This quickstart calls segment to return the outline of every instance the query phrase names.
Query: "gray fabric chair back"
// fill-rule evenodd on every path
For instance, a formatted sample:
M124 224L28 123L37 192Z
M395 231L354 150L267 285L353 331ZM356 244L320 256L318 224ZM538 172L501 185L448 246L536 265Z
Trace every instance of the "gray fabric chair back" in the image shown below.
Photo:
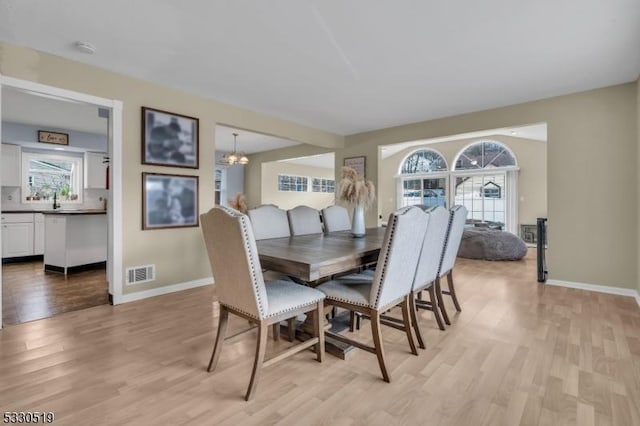
M200 216L204 239L209 257L219 302L257 319L263 319L269 312L265 285L260 265L254 237L252 227L247 216L235 210L221 206L214 208Z
M319 211L310 207L301 205L287 211L287 216L288 216L291 235L301 235L323 233L321 220Z
M273 238L290 237L290 232L289 225L286 212L273 205L263 205L247 211L247 213L251 221L254 235L256 240Z
M420 255L413 287L414 290L422 288L435 280L438 276L439 269L443 250L449 225L450 218L450 214L448 210L442 207L428 208L426 212L429 217L427 228Z
M449 272L454 266L456 258L460 245L467 215L467 209L461 205L451 207L449 227L444 248L439 272L439 276L443 276Z
M395 212L390 215L372 284L370 298L372 307L379 309L400 298L411 292L418 261L428 222L427 214L417 207L405 207Z
M350 230L351 228L351 223L347 209L341 206L333 205L322 209L322 214L325 232L328 233L332 232Z

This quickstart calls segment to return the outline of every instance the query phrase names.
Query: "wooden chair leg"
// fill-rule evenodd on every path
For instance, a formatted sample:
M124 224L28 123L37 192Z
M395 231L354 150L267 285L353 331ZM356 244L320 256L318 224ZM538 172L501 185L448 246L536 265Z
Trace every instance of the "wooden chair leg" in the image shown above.
M362 316L357 313L355 314L356 318L356 330L360 330L361 326L361 318Z
M376 311L371 312L371 325L373 340L377 358L382 375L385 382L390 382L391 380L386 367L385 361L384 350L381 336L381 332L380 313Z
M453 301L455 307L458 312L461 312L461 308L458 301L455 290L453 279L453 272L452 270L448 273L447 277L447 281L450 295Z
M440 278L438 277L435 282L435 291L439 308L445 323L448 325L452 325L447 314L446 309L443 302L441 286L440 282Z
M411 319L418 343L418 345L421 349L425 349L426 347L424 343L418 323L417 314L417 309L415 304L415 300L416 294L411 293L409 300L409 308L411 315Z
M295 339L296 326L296 322L297 318L293 316L293 318L288 319L288 338L290 342L293 342Z
M401 305L403 318L404 327L412 354L419 355L413 338L412 327L412 317L415 317L415 307L410 314L410 299L413 299L413 292L411 292L404 300Z
M276 323L272 325L273 329L273 337L274 341L278 341L280 338L280 323Z
M349 326L350 332L354 332L355 328L355 326L356 316L354 311L350 311L350 315Z
M225 338L228 322L228 318L229 312L225 307L221 305L216 341L214 347L207 370L209 372L213 371L216 368Z
M435 285L431 285L428 290L433 313L437 323L440 330L445 330L445 326L442 319L441 314L440 316L439 306L437 302L437 298L435 292Z
M324 358L325 346L325 339L323 325L324 312L323 303L319 302L316 310L313 314L314 333L314 337L318 337L319 341L315 346L315 349L318 362L323 362Z
M265 356L267 340L267 334L268 326L263 319L259 324L259 328L254 365L249 386L246 393L245 398L246 401L253 399L263 364Z

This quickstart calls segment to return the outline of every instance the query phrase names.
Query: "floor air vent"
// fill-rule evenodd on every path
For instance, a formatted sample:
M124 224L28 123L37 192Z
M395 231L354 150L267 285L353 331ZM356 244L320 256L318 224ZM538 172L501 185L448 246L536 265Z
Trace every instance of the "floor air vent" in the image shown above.
M126 273L126 284L138 284L155 280L155 265L146 265L142 266L127 268Z

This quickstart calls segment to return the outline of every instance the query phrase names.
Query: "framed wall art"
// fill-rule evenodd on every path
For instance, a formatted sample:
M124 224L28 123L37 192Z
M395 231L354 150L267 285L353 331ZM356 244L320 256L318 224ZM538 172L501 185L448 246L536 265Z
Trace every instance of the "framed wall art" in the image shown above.
M344 166L351 167L356 171L358 175L364 178L366 170L366 156L359 156L355 157L344 158Z
M183 227L199 227L198 202L198 176L190 176L152 173L142 173L143 197L143 211L142 226L144 230Z
M142 106L142 163L145 164L198 169L199 118L189 117L184 115L148 108Z

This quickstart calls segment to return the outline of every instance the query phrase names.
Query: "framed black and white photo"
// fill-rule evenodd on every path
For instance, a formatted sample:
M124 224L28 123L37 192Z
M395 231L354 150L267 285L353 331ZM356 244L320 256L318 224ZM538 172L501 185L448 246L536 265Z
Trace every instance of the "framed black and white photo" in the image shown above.
M358 175L364 178L365 177L366 163L366 156L360 156L354 157L344 158L343 166L350 167L356 171Z
M192 117L149 108L142 106L142 163L147 164L198 169L199 119Z
M199 227L198 202L198 176L188 176L152 173L142 173L143 193L143 230L183 227Z

